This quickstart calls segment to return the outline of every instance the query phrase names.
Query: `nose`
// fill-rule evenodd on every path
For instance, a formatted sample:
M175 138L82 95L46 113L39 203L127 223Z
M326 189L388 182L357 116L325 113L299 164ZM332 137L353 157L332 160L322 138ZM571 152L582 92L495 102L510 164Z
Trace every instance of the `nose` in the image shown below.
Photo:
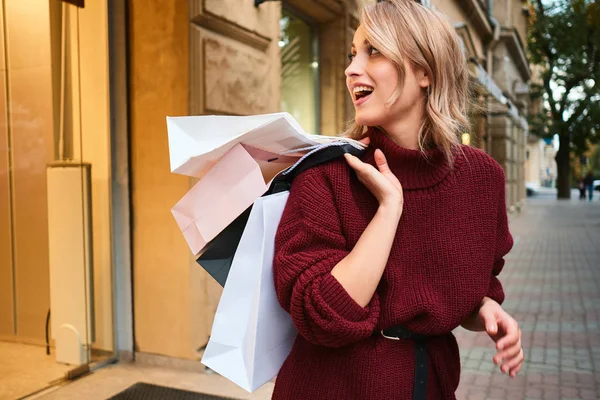
M346 77L348 78L361 76L364 72L364 63L361 56L360 58L357 54L346 69L345 72Z

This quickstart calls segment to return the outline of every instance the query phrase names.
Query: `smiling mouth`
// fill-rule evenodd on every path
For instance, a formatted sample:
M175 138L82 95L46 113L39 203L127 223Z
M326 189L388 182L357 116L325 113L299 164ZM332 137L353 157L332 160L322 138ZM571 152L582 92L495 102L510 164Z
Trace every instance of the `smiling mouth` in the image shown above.
M353 89L353 92L355 101L365 98L372 94L374 90L372 87L364 86L358 86Z

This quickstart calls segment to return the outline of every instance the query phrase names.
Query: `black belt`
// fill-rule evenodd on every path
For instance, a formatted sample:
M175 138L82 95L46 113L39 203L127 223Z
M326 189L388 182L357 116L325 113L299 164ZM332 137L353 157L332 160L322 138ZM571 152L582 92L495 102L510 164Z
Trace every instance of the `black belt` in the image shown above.
M398 340L402 339L415 340L415 374L413 390L413 400L426 400L426 393L428 373L428 355L426 343L427 339L427 336L415 333L401 326L394 326L381 331L382 336L388 339Z

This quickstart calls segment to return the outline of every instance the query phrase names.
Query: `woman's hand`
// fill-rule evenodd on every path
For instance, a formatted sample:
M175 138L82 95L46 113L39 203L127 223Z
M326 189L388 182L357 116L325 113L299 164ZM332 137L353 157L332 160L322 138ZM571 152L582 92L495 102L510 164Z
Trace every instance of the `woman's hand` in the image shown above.
M369 164L363 162L355 156L348 154L344 155L348 164L354 169L360 182L375 196L381 206L397 207L400 216L401 215L403 206L403 191L400 182L390 169L386 159L382 151L377 149L374 154L375 161L377 168Z
M524 354L521 341L521 331L516 320L512 317L494 300L486 298L482 303L478 313L479 318L489 336L496 344L497 352L493 359L494 363L500 366L501 371L508 374L514 378L521 368L524 360Z
M390 170L383 153L377 149L375 153L376 168L369 164L365 163L353 156L345 155L348 164L356 171L358 178L375 196L380 204L375 214L348 255L341 260L331 271L331 275L337 280L355 302L362 307L366 307L372 300L388 262L389 257L397 232L399 220L402 214L403 195L400 183Z

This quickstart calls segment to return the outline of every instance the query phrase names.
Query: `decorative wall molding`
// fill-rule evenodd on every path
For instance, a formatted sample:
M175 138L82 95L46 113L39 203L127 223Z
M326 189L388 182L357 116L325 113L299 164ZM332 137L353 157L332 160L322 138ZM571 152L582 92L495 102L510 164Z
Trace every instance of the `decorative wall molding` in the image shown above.
M305 16L310 18L319 23L328 22L336 18L343 17L345 10L344 4L336 0L286 0L285 6L290 8Z
M480 1L476 0L464 0L458 2L460 6L466 13L476 29L478 33L484 40L491 37L493 33L492 27L488 19L487 13L487 9L485 9Z
M209 13L205 13L194 16L191 21L194 24L198 26L238 41L261 51L266 51L271 43L271 39L249 30L236 24Z
M531 77L531 72L523 44L516 29L503 27L502 26L500 39L505 43L510 54L521 75L521 77L524 81L528 81Z
M202 37L202 61L203 71L202 94L203 112L207 113L247 115L267 113L269 109L271 86L269 76L272 68L267 55L231 41L221 39L212 35Z

